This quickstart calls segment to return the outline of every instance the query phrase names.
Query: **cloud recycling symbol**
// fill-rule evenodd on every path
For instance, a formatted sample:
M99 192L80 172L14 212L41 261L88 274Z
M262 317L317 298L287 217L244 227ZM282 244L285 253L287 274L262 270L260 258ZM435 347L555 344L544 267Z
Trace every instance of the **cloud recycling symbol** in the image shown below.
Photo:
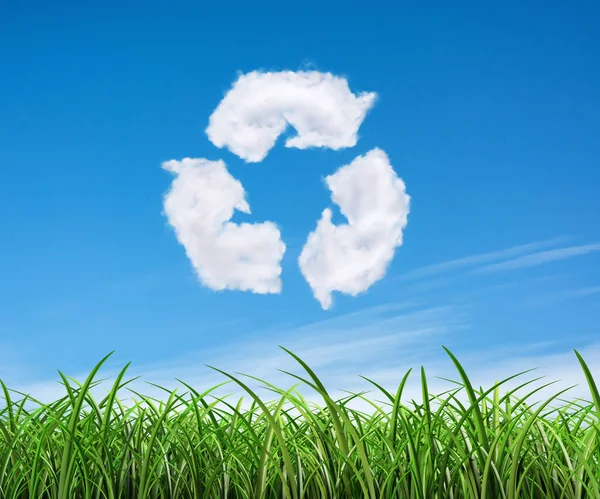
M377 99L375 92L354 94L344 78L316 71L263 72L255 71L240 76L211 115L206 132L210 141L218 148L226 148L249 164L262 161L289 126L297 132L285 142L285 147L301 149L320 147L336 150L356 146L360 126ZM225 163L201 158L185 158L163 162L163 168L176 176L164 199L164 212L203 285L215 290L238 290L264 294L282 292L281 264L286 248L276 223L272 221L239 224L231 222L235 209L251 215L243 185L230 174ZM401 245L410 207L410 197L383 150L376 148L340 168L325 179L333 201L348 223L333 225L331 208L325 208L314 230L309 234L299 257L299 268L324 310L331 308L333 291L355 296L383 278L397 248Z

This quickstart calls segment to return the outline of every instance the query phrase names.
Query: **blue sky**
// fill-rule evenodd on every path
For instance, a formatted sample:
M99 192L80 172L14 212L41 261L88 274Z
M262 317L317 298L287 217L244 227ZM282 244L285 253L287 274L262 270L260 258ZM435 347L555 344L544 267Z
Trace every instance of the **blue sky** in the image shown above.
M56 378L56 369L83 374L107 352L116 349L115 366L131 360L141 369L173 377L202 371L204 363L233 367L271 366L267 359L278 359L277 344L293 347L325 372L355 374L373 371L390 380L416 362L437 366L444 343L482 373L495 361L499 372L508 367L569 366L572 348L581 348L600 367L599 317L600 311L600 172L600 60L599 6L594 2L506 2L493 6L479 2L435 2L396 6L305 3L298 10L274 5L207 7L195 2L127 4L108 1L94 7L54 1L53 5L2 5L0 19L0 229L0 377L12 386L39 387ZM175 177L160 164L188 157L224 161L230 174L242 184L253 214L235 213L233 223L274 221L287 248L281 262L282 293L258 294L246 291L214 291L202 285L166 217L162 203ZM298 259L324 208L334 209L333 223L345 223L323 179L376 147L384 150L396 174L403 180L412 202L402 240L384 276L356 297L334 292L332 308L323 310L300 270ZM346 78L352 93L375 92L378 96L361 124L356 145L340 149L283 147L293 130L288 129L262 161L249 164L226 148L215 147L205 132L211 115L240 75L254 71L268 72L313 70Z

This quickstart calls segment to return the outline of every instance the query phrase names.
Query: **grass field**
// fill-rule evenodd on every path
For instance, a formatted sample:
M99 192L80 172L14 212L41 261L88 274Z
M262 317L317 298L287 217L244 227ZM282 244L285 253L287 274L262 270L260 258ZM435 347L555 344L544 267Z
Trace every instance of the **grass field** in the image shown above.
M109 394L97 401L90 394L99 370L108 355L94 369L83 384L62 375L66 396L48 405L16 394L1 383L6 401L0 414L0 498L91 498L371 498L600 498L600 395L584 359L577 355L589 386L591 402L561 402L564 391L543 402L532 403L533 395L546 385L531 389L533 380L521 382L518 389L507 391L502 385L525 373L520 373L485 390L473 387L458 360L446 350L456 367L462 385L437 397L429 393L425 373L421 370L422 402L400 403L409 371L392 394L368 379L381 402L374 402L363 393L334 401L309 366L288 350L291 362L298 362L306 373L304 378L287 373L316 390L324 400L322 406L310 405L296 388L284 391L263 381L274 394L272 402L263 402L244 382L244 378L220 372L247 392L252 404L245 407L211 396L216 387L201 394L183 382L187 393L167 392L163 400L152 399L136 392L134 403L124 406L117 393L127 389L126 366L119 374ZM360 397L373 408L362 412L349 406Z

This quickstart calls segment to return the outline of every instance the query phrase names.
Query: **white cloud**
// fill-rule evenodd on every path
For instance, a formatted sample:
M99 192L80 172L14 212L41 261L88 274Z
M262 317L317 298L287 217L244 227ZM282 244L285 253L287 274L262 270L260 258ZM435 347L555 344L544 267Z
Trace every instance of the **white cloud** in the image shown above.
M230 151L249 162L258 162L263 159L289 124L298 134L286 140L286 147L305 149L311 147L327 147L335 150L354 146L357 141L357 132L369 109L374 105L376 93L353 94L350 90L346 79L329 74L315 71L301 72L266 72L255 71L240 76L212 114L206 132L212 143L218 147L227 147Z
M530 267L583 255L598 251L600 251L600 244L589 244L587 245L573 246L538 252L501 262L481 267L475 271L478 273L484 273Z
M310 234L299 258L301 271L324 309L328 309L332 304L331 292L338 291L354 296L366 290L375 282L383 277L397 247L402 244L402 232L407 223L410 198L405 191L405 184L395 173L385 152L377 148L357 158L325 179L332 194L332 201L339 206L342 214L348 219L348 224L334 225L331 221L332 213L330 209L325 209L315 231Z
M174 173L176 177L164 200L164 210L169 220L203 284L215 290L234 289L259 293L279 293L281 289L281 260L285 251L285 245L275 224L271 222L251 224L247 223L237 224L229 222L235 210L250 214L250 208L245 198L245 192L241 183L229 174L223 161L211 161L204 159L186 158L181 161L172 160L164 163L163 168Z

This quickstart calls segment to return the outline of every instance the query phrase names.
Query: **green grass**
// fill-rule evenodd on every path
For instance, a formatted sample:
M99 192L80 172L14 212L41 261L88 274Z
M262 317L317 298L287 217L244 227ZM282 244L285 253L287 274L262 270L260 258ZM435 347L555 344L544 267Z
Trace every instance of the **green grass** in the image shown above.
M247 392L251 403L243 407L242 399L235 405L212 394L218 386L200 394L184 382L187 393L167 392L163 401L137 393L133 403L125 406L117 396L131 381L124 381L128 365L119 374L107 396L97 401L91 395L97 373L108 357L101 361L83 384L60 374L67 393L63 398L47 405L25 396L15 401L9 389L1 382L6 404L0 412L0 498L114 499L119 498L401 498L414 499L447 498L600 498L600 395L588 367L576 351L591 393L591 402L563 402L554 406L564 391L541 403L530 400L543 387L531 388L533 380L521 383L518 396L517 389L505 391L504 384L525 373L520 373L485 390L474 388L458 360L446 349L462 380L457 388L438 396L430 395L425 371L421 370L422 402L401 403L409 371L392 394L368 378L381 402L375 402L362 393L334 401L316 375L297 355L285 350L305 370L305 378L287 372L299 382L287 392L262 381L276 400L265 403L238 377L218 371ZM321 406L308 403L297 388L299 384L310 385L324 400ZM359 398L373 409L362 412L350 406Z

